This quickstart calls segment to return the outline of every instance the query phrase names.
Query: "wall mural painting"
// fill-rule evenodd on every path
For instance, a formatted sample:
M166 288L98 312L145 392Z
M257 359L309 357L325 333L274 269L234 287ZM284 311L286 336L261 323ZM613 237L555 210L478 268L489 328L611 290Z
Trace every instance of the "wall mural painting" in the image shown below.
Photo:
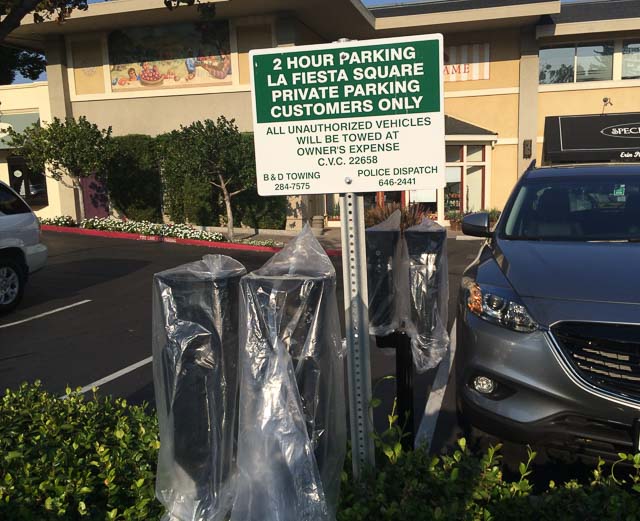
M228 22L185 24L129 29L115 31L110 34L108 44L110 64L111 90L115 92L177 88L230 85L232 81L229 29Z

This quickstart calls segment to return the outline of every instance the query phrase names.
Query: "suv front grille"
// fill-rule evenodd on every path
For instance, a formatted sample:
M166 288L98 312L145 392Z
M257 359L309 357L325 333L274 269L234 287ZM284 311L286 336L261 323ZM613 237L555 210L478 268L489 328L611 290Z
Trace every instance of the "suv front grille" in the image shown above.
M584 380L602 389L630 398L640 399L640 326L632 325L577 322L564 322L553 326L551 330L560 348L575 370Z

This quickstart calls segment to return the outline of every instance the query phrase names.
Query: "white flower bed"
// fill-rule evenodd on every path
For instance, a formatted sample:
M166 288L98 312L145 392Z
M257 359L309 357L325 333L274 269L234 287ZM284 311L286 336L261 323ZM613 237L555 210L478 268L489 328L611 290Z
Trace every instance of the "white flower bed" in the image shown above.
M50 225L68 227L75 227L76 224L72 217L68 216L58 216L51 218L40 218L40 223L44 225Z
M158 236L200 240L215 242L220 242L226 240L222 233L199 230L186 224L161 224L144 221L127 221L111 218L91 218L81 221L79 228L107 231L121 232L152 236ZM57 217L40 219L41 224L69 227L78 226L70 216L59 216ZM283 243L269 239L262 240L252 239L238 241L243 244L258 246L281 247Z
M158 236L200 240L215 242L225 241L225 239L221 233L198 230L186 224L163 224L153 223L146 221L126 221L110 218L92 218L81 221L79 228L107 231L121 232L152 236ZM50 225L61 226L77 226L72 218L68 216L58 217L41 219L41 223Z
M196 229L186 224L163 224L153 223L146 221L125 221L109 218L93 218L83 220L80 225L81 228L108 231L113 231L138 234L143 235L150 235L217 242L224 241L224 236L216 232L212 233Z

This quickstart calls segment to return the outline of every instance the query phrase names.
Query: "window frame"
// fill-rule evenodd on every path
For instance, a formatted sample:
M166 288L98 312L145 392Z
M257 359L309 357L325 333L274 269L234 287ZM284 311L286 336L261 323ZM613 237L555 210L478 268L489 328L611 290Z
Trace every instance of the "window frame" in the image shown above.
M462 142L447 142L445 146L457 146L461 147L460 160L456 162L445 162L445 168L450 167L460 168L461 173L460 186L460 205L459 212L464 215L466 211L464 194L465 184L465 175L469 167L482 167L482 173L481 204L481 210L486 208L486 195L487 173L489 166L487 144L482 143ZM475 147L479 146L483 148L482 161L469 161L468 154L468 147ZM451 211L445 207L444 213ZM446 183L444 188L446 189Z
M627 38L621 39L619 44L620 56L620 81L636 81L640 80L640 75L633 77L624 77L624 55L625 57L624 49L626 44L632 43L636 44L640 47L640 36L636 38ZM640 54L640 49L639 47L638 53Z
M540 60L540 54L543 50L564 49L568 49L573 48L573 81L567 82L541 83L539 78L540 74L540 62L538 66L538 85L545 87L564 85L579 85L618 80L622 78L616 78L618 72L616 67L617 55L619 52L621 60L622 48L619 44L622 40L613 38L609 40L595 39L561 43L543 46L538 49L538 57ZM605 46L609 44L612 50L611 57L611 78L600 80L578 80L578 48L581 47L598 46L597 45Z

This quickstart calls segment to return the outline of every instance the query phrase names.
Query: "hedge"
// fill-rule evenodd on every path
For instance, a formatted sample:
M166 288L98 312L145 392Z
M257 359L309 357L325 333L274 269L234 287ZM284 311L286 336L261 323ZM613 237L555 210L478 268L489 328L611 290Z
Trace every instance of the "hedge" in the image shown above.
M90 394L87 399L77 391L66 390L67 397L63 399L45 391L39 383L32 385L23 384L17 391L8 390L0 402L0 519L15 521L87 520L136 521L159 519L162 508L154 498L154 475L159 444L156 417L145 407L131 406L124 400ZM376 438L378 467L375 473L367 471L359 483L352 478L350 461L345 462L337 521L514 520L640 520L640 456L620 454L620 461L607 470L601 460L588 482L570 481L561 485L551 482L546 490L536 494L531 483L534 452L529 452L529 460L520 464L518 480L504 479L498 445L479 457L471 454L462 438L456 451L447 456L432 456L424 447L404 453L399 442L402 433L394 426Z
M13 521L86 520L147 520L160 518L161 508L154 498L154 486L157 452L159 445L156 417L143 407L131 406L123 399L99 398L94 395L87 399L81 394L67 389L68 398L63 400L47 392L37 382L33 385L23 385L16 391L7 390L0 404L0 519Z
M134 135L117 136L111 139L112 152L108 175L106 180L110 201L113 207L124 216L129 219L134 220L158 222L162 222L162 187L156 142L150 135Z

